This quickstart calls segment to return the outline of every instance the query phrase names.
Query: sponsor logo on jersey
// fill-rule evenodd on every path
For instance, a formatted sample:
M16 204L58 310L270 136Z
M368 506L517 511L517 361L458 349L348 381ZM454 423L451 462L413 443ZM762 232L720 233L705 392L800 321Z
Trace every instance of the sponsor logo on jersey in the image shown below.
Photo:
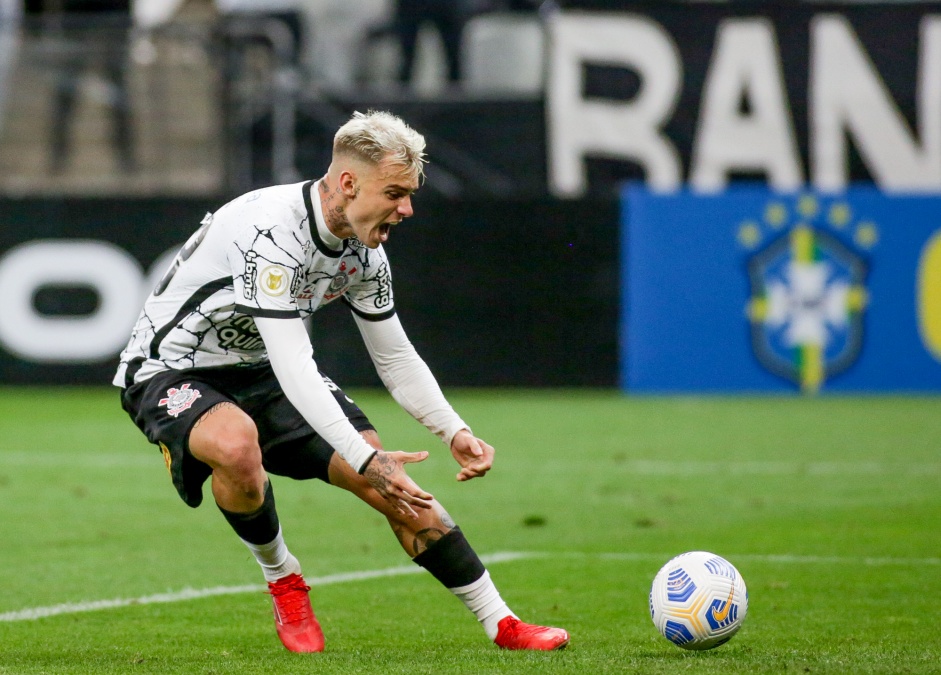
M234 349L245 351L256 351L264 349L264 344L254 320L250 316L238 315L216 327L220 347L227 350Z
M191 388L189 383L184 383L179 389L175 388L171 388L167 390L167 397L162 399L158 403L159 406L167 408L167 412L171 417L176 417L181 413L189 409L197 399L201 397L199 390Z
M244 293L246 300L252 300L256 297L257 281L257 264L255 261L257 253L253 251L248 251L245 255L246 263L245 268Z
M303 268L300 266L296 266L293 271L293 279L290 288L290 295L296 298L304 280Z
M870 222L854 223L848 205L836 201L824 210L815 195L803 195L791 209L782 204L770 204L767 210L764 229L755 222L744 223L739 230L740 243L756 251L746 262L752 293L746 309L751 326L751 342L756 359L769 371L791 381L806 393L814 393L829 379L847 370L858 359L863 339L863 317L868 301L866 282L868 266L864 251L877 241L876 225ZM795 216L791 223L787 223L787 213ZM769 234L770 241L763 245L762 240Z
M274 297L280 296L285 293L289 286L288 281L288 271L284 268L278 265L271 265L263 269L259 277L259 287L265 294Z
M376 280L378 289L374 298L374 304L376 308L381 309L387 307L391 301L391 280L389 270L387 263L383 262L378 269L376 275Z

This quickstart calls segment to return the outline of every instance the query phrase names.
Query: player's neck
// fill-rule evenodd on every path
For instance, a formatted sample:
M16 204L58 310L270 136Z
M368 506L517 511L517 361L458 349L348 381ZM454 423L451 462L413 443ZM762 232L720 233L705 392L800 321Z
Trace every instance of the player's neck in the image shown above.
M329 187L328 179L325 175L312 189L318 199L315 203L319 204L319 212L315 214L314 224L321 239L330 249L339 250L343 248L343 242L345 238L342 226L338 223L331 224L331 217L338 215L333 204L337 201ZM346 229L351 229L347 224Z

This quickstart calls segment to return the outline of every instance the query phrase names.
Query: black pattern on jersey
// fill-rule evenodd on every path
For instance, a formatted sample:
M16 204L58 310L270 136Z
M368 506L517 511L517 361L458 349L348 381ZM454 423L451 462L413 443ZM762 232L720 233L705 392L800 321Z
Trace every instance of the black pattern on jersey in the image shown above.
M150 349L150 358L163 361L160 356L160 345L170 331L175 328L180 327L184 319L194 312L199 313L199 307L204 301L218 291L231 284L231 279L221 278L208 283L199 289L181 307L173 319L156 332L151 340ZM201 344L205 331L201 334L193 331L187 331L197 337L196 348ZM192 351L189 355L185 355L176 361L187 360L193 365L195 364ZM208 315L203 315L204 318L209 319Z
M267 264L278 265L294 270L292 286L292 298L296 291L296 287L302 277L301 273L305 261L295 256L286 248L278 242L272 233L273 227L264 227L255 225L256 235L250 244L244 248L237 241L236 246L246 261L245 272L234 277L242 282L246 299L251 300L255 298L257 291L258 274ZM294 241L302 251L309 248L295 230L290 233ZM274 248L283 255L285 259L276 259L262 255L259 251L270 250ZM259 246L259 239L266 239L271 245Z
M354 238L345 240L342 249L330 249L319 232L327 230L321 213L312 209L310 193L316 188L309 183L264 188L229 203L204 220L197 236L193 236L161 288L161 294L149 296L124 352L114 384L142 381L164 370L197 367L235 366L265 361L267 354L254 317L305 318L339 297L359 316L377 321L395 313L389 266L383 248L370 249Z

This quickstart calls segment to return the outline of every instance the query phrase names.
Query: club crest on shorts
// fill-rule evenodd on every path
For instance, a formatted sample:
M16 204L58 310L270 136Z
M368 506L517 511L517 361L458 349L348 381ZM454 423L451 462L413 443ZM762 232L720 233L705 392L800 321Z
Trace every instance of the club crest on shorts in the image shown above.
M159 406L166 406L168 414L173 417L177 417L181 413L190 408L196 400L201 397L199 390L195 389L191 389L189 383L184 383L179 389L175 388L171 388L167 390L167 397L162 399L158 403Z

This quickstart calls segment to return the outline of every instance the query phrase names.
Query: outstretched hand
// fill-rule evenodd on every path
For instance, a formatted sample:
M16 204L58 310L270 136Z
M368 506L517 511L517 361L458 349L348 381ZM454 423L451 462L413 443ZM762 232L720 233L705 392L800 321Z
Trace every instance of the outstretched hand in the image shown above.
M461 465L462 469L456 476L458 481L466 481L476 477L484 476L492 466L494 455L494 448L465 429L458 432L453 438L451 444L451 452L457 462Z
M418 515L413 507L427 509L432 507L433 496L423 490L405 473L404 464L420 462L426 459L430 453L426 451L411 453L398 451L390 452L378 450L368 464L363 474L369 484L401 514L417 519Z

